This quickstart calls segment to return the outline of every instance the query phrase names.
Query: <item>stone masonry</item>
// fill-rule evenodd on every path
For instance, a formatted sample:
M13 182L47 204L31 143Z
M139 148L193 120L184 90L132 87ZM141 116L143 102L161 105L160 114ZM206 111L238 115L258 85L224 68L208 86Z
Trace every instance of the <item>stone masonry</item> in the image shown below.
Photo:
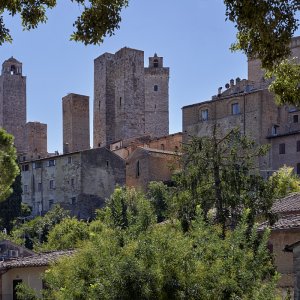
M63 119L63 152L65 153L86 150L90 148L90 141L89 118L89 98L90 97L71 93L66 96L62 99Z
M0 127L4 128L7 132L13 135L15 139L14 142L19 153L25 150L24 137L24 129L26 122L26 77L22 75L22 63L12 57L5 61L2 66L2 72L0 78Z
M106 53L95 59L94 66L94 147L99 147L110 144L116 141L149 134L154 137L167 135L169 130L168 117L168 91L169 69L163 67L163 62L162 58L156 56L150 59L150 64L148 68L144 68L144 52L139 50L131 49L125 47L114 54Z

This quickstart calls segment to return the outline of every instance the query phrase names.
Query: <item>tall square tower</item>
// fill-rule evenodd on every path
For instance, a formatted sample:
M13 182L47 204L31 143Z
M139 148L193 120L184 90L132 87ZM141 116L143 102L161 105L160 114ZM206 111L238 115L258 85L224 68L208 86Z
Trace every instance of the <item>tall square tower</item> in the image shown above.
M89 119L89 97L72 93L62 98L63 120L63 148L64 153L86 150L90 148L90 142Z
M4 128L7 132L13 135L15 139L14 142L18 152L22 152L26 150L26 146L24 142L24 129L26 122L26 77L22 75L22 63L12 57L5 61L2 66L2 70L0 78L0 127Z

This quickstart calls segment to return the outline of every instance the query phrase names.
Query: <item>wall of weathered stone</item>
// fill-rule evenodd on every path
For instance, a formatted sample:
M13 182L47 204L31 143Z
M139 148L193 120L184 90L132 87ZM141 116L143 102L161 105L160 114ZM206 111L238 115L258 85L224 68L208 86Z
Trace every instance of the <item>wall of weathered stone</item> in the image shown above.
M71 152L86 150L90 148L89 112L89 98L90 97L71 93L66 96L62 99L63 121L63 139L64 153Z
M25 126L25 138L24 142L26 145L26 153L24 154L27 158L28 159L37 159L42 158L47 156L47 124L45 124L38 122L28 122Z
M24 139L24 127L26 123L26 77L22 75L22 64L15 59L11 58L3 63L2 68L2 73L0 77L0 127L3 127L4 129L15 137L15 145L17 148L18 152L22 152L25 150Z
M163 68L163 58L156 56L149 58L149 67L145 69L145 133L150 135L156 137L164 136L169 134L169 68Z

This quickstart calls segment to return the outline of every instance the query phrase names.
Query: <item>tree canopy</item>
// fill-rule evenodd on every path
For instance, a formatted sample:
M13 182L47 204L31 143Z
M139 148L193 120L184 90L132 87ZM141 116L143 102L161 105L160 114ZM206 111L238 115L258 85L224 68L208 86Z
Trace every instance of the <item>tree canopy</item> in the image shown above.
M11 187L16 177L20 171L16 161L17 157L15 148L13 142L13 136L7 133L4 129L0 128L0 202L7 198L12 191Z
M89 44L97 44L102 43L105 37L113 35L114 31L119 28L119 24L121 20L120 11L121 13L122 8L127 6L129 0L69 0L79 6L82 13L74 22L73 26L75 30L71 36L71 40L82 42L86 45ZM53 9L57 4L57 0L16 0L12 1L0 1L0 45L6 42L12 42L12 37L10 31L6 26L4 22L3 15L4 12L8 12L11 16L20 15L22 20L22 25L25 30L30 30L36 28L41 23L45 23L47 20L47 9Z

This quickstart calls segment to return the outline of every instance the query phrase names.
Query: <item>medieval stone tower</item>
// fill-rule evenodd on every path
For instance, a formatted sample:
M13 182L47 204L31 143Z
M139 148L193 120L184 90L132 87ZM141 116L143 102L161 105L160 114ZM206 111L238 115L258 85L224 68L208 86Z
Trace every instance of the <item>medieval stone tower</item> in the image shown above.
M72 93L66 96L62 99L63 115L63 148L64 153L73 152L90 149L90 142L89 119L89 97Z
M26 77L22 75L22 63L12 57L5 61L2 66L2 70L0 78L0 127L4 128L10 134L14 135L15 139L15 145L18 151L19 152L26 151L26 147L24 141L24 130L26 122Z
M150 59L150 63L148 68L144 68L144 52L142 51L129 48L123 48L114 54L106 53L95 59L94 64L94 147L104 146L113 142L134 137L138 137L146 134L156 137L167 135L169 131L168 104L169 99L168 94L169 68L163 68L163 59L156 56Z

